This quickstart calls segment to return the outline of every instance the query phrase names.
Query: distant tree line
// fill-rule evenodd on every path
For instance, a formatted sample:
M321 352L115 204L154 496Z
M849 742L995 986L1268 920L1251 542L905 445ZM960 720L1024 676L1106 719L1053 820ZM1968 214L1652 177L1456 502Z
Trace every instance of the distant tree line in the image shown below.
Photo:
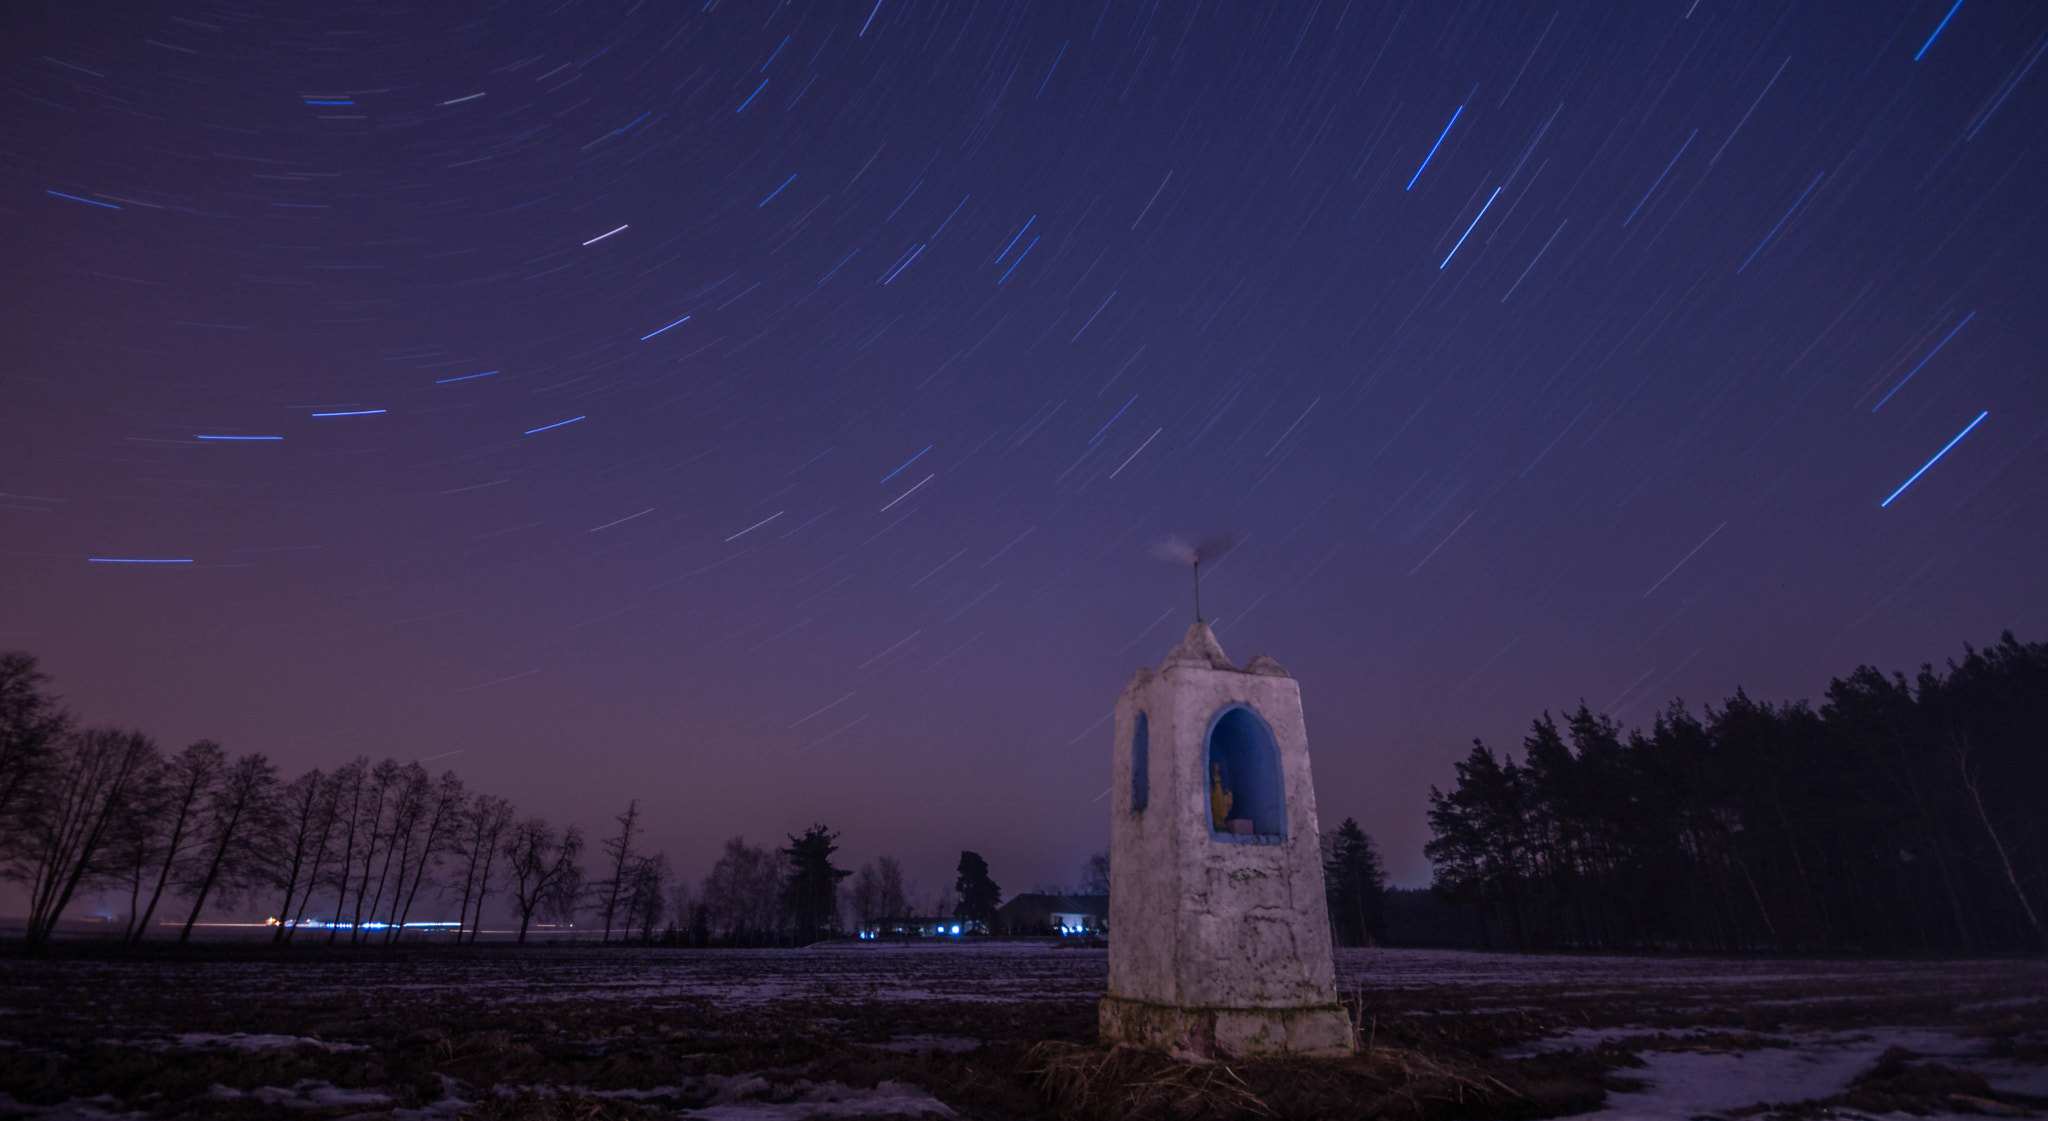
M676 878L665 853L645 851L641 805L631 802L591 853L583 829L520 814L507 799L469 791L453 771L434 776L421 763L359 758L328 771L312 770L287 781L261 752L234 757L210 740L168 754L143 732L84 726L56 700L31 654L0 652L0 877L21 885L28 897L27 941L32 949L48 941L72 903L108 894L126 900L119 937L139 943L166 921L188 942L208 908L261 906L275 922L273 942L388 943L421 934L416 920L453 904L456 917L433 928L451 940L476 942L492 900L511 914L520 943L538 928L577 923L600 939L687 945L798 945L841 934L848 911L859 925L916 913L955 914L951 896L914 903L896 859L884 856L852 873L833 866L837 834L818 824L772 851L732 837L698 891ZM963 908L994 913L986 891L978 887Z
M2019 644L2008 631L1998 644L1909 679L1864 666L1828 687L1823 705L1758 703L1741 692L1696 716L1675 700L1646 731L1628 731L1581 705L1560 724L1547 713L1532 724L1519 761L1476 741L1448 792L1431 789L1434 891L1469 915L1482 946L1521 949L1554 947L1798 952L1969 953L2040 952L2048 938L2048 643Z
M83 895L111 893L127 899L121 939L140 943L175 904L179 941L188 941L208 906L251 904L273 908L275 942L288 943L300 935L359 943L396 941L429 901L457 901L457 920L445 926L456 939L475 940L487 901L504 892L519 920L522 941L534 921L567 921L586 908L599 920L605 941L616 932L646 937L666 915L668 860L635 849L637 802L619 817L620 834L605 840L599 877L588 877L580 863L585 841L579 829L558 830L540 817L520 818L506 799L468 792L453 771L434 776L422 764L359 758L330 771L312 770L287 781L261 752L234 757L208 739L167 755L143 732L83 726L52 697L32 655L0 653L0 876L22 885L28 895L27 940L32 948L49 940L66 908Z

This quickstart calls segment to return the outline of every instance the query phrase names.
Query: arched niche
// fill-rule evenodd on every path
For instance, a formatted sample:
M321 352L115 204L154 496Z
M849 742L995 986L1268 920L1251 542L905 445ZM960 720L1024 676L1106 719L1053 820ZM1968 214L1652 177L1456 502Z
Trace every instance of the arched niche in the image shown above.
M1277 742L1269 725L1253 708L1235 703L1220 710L1211 720L1204 749L1203 811L1213 839L1233 843L1276 844L1286 840L1286 799Z
M1133 813L1145 811L1149 803L1149 724L1146 714L1142 711L1137 714L1132 737L1130 806Z

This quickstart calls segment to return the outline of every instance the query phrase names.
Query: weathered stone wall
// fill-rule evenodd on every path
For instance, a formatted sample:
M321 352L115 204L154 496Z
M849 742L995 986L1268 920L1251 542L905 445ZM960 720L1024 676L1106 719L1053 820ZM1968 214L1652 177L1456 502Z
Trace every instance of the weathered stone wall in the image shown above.
M1155 674L1143 668L1133 675L1117 705L1113 771L1110 999L1103 1007L1104 1036L1202 1057L1209 1051L1328 1050L1349 1045L1349 1023L1337 1005L1312 779L1298 686L1271 658L1258 657L1241 670L1230 664L1205 624L1196 623ZM1286 837L1238 842L1213 838L1204 750L1212 721L1231 705L1248 705L1267 722L1276 743L1286 801ZM1142 813L1131 810L1132 737L1140 711L1148 716L1150 800Z

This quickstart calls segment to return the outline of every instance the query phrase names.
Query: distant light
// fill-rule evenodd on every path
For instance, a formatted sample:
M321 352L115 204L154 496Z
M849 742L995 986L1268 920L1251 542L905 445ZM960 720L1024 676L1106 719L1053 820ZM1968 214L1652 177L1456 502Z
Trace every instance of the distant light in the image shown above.
M382 409L374 409L370 410L345 411L314 413L309 415L316 418L325 417L340 417L385 414L388 410Z
M280 435L220 435L198 434L193 438L201 440L224 441L280 441L284 438Z
M494 375L501 371L494 371L446 379L440 379L434 384L445 384L478 378L486 377Z
M88 559L89 563L118 564L189 564L194 563L192 558L123 558L93 557Z

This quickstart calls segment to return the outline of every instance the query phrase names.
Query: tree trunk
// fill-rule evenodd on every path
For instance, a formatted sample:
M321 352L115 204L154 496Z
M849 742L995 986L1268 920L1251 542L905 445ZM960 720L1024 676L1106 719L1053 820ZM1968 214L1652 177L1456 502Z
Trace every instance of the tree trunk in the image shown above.
M187 943L207 898L217 879L227 845L222 845L217 849L214 857L195 897L192 909L182 929L178 940L181 945Z
M1968 741L1959 737L1954 740L1954 750L1963 785L1997 857L2001 868L2028 922L2033 929L2037 945L2048 948L2048 930L2044 930L2042 921L2033 906L2013 866L2011 858L1998 835L1982 799L1978 784L1968 765Z
M495 838L487 854L478 888L474 918L471 923L469 942L474 945L480 934L482 912L489 894L490 875L496 853Z
M148 905L135 925L132 941L138 944L145 939L148 925L164 894L176 860L180 855L185 833L191 821L192 805L198 794L189 790L182 803L165 851L163 863Z
M301 923L319 884L319 874L323 864L329 838L323 836L322 842L316 850L313 862L306 879L306 889L300 901L298 912L291 920L290 924L283 932L282 942L288 945L295 936L296 931Z
M179 943L184 944L188 942L197 919L218 877L233 839L233 834L242 814L239 806L235 815L225 826L195 898L192 909L180 933Z

